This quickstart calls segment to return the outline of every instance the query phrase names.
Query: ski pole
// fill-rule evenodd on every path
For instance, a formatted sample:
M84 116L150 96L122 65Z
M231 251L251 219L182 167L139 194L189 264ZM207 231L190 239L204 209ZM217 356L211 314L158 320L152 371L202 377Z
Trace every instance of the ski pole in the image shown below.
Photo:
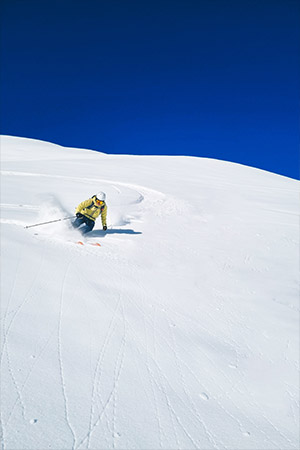
M71 219L77 217L75 216L72 216L68 217L59 219L46 222L30 225L23 227L27 229L28 228L39 226L52 223L61 221Z

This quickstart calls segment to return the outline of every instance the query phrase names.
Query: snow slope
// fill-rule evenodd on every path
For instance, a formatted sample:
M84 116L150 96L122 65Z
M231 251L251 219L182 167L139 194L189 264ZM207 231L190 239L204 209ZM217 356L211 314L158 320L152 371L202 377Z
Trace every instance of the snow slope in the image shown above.
M260 170L223 161L190 157L109 155L87 150L66 148L30 139L2 137L1 142L1 333L1 424L3 449L260 449L299 449L299 182ZM99 221L83 247L74 243L81 237L66 221L24 230L26 225L72 215L77 204L100 190L107 192L109 231L104 235ZM102 247L88 245L96 240Z

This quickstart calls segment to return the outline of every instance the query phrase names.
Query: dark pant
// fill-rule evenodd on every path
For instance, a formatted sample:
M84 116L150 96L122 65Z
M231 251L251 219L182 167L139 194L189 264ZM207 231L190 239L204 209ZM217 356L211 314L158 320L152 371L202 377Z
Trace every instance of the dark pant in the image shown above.
M73 223L72 224L74 228L79 228L81 225L86 224L86 226L80 230L82 234L84 234L90 232L94 228L95 222L92 220L84 216L80 216L82 217L77 217Z

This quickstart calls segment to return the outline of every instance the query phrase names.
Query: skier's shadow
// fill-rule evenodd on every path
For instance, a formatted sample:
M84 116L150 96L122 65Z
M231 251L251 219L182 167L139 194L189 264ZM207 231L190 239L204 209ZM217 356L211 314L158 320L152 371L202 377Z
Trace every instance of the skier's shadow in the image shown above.
M105 237L106 235L117 234L124 234L135 235L142 234L142 232L138 232L131 229L109 229L105 231L103 230L95 230L88 233L87 234L88 236L93 237Z

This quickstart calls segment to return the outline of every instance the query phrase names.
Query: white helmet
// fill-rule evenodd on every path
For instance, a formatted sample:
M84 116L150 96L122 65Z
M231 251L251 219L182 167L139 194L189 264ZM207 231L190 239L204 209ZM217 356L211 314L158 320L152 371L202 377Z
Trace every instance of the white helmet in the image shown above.
M105 201L106 199L106 194L103 192L101 191L97 193L96 196L98 200Z

